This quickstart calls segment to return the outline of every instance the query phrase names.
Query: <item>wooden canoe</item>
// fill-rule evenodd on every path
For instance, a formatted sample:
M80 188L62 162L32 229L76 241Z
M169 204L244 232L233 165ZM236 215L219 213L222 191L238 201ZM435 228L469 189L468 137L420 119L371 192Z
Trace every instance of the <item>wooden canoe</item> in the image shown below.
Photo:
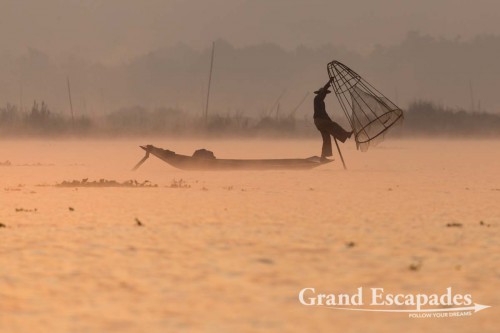
M322 160L316 156L300 159L226 159L199 157L190 156L177 154L172 151L156 147L151 144L146 146L139 146L146 151L146 156L140 164L149 156L149 154L153 155L174 167L186 170L245 170L300 169L310 169L332 162L332 160Z

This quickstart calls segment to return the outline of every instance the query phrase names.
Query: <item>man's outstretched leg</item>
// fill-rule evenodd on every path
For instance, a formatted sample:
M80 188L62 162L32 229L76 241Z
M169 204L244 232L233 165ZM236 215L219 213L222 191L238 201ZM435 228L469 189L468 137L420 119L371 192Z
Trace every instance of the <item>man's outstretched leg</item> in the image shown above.
M329 125L329 133L337 139L343 143L349 138L351 137L353 132L351 131L347 131L335 122L331 121Z

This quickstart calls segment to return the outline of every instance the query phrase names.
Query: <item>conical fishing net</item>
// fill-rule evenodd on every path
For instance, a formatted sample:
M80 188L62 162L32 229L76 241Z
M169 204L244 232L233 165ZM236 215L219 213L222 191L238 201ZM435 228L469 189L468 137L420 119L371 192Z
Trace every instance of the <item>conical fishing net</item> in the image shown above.
M375 145L382 141L389 128L401 122L403 118L403 114L402 110L351 69L338 61L334 61L328 64L328 72L331 79L331 85L348 120L353 130L357 148L362 151L367 151L370 146Z

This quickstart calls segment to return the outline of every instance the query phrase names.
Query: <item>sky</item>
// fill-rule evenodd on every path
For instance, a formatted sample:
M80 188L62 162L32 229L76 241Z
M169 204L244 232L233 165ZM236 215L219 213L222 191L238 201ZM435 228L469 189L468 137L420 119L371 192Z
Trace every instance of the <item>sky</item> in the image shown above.
M479 34L500 34L500 0L422 0L416 1L394 0L351 1L326 0L99 0L2 0L0 4L0 52L15 55L25 52L30 48L37 49L56 59L63 59L69 55L77 55L83 58L105 64L120 64L156 49L182 43L198 49L208 48L212 40L224 39L236 46L243 46L267 42L277 44L287 49L292 49L300 45L315 47L327 44L341 45L357 52L369 52L377 44L387 45L400 42L409 31L417 31L439 37L468 39Z

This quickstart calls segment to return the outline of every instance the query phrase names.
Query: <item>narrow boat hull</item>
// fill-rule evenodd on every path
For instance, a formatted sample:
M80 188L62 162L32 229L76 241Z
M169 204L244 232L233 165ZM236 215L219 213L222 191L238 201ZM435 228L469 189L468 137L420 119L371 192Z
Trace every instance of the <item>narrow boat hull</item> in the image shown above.
M225 159L198 157L189 156L177 154L175 152L155 147L151 145L141 146L147 153L153 155L174 167L185 170L256 170L289 169L310 169L332 162L331 160L322 160L316 156L303 159Z

